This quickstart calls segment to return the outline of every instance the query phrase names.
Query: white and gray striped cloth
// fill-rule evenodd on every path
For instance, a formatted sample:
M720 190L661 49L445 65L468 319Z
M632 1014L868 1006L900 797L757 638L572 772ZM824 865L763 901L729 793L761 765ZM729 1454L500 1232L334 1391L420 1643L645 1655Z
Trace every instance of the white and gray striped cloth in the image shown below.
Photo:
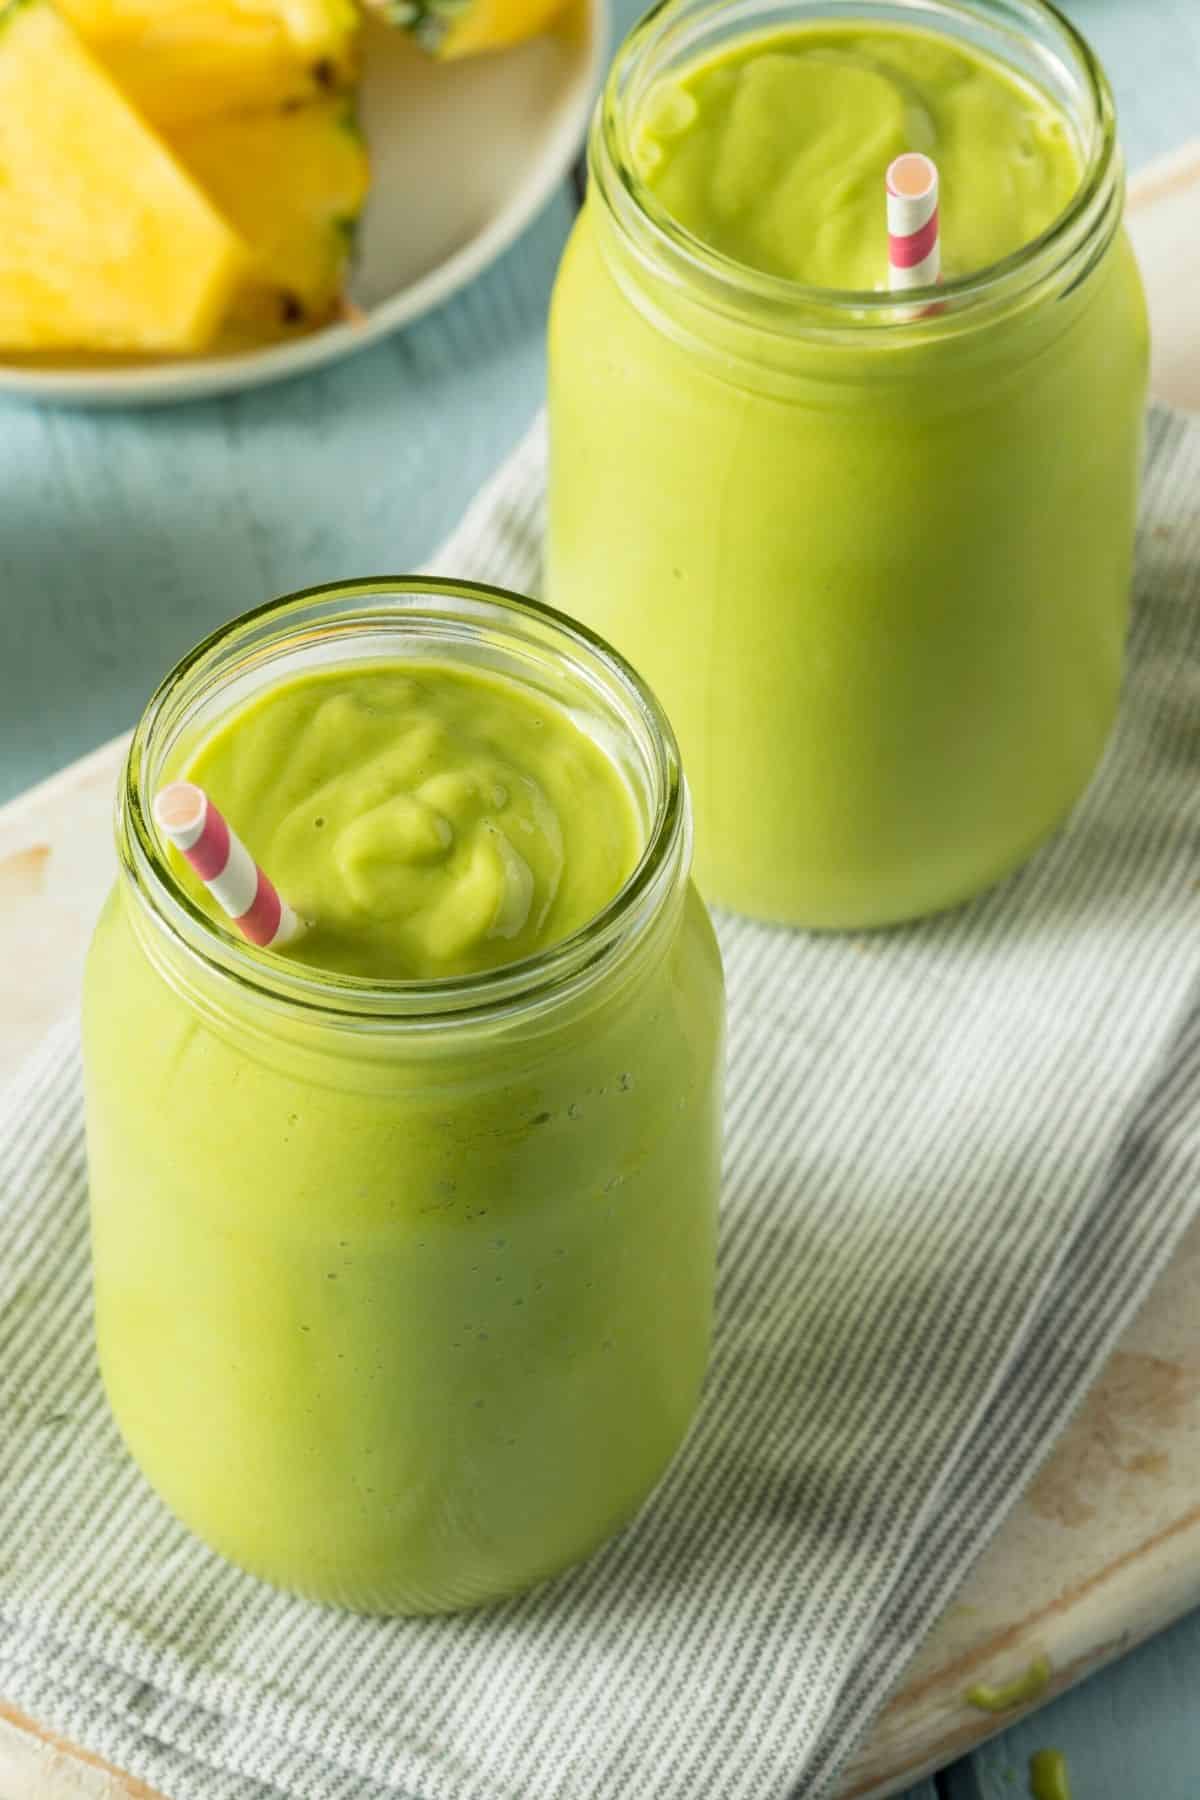
M72 1026L46 1048L0 1109L0 1696L180 1800L758 1800L823 1793L927 1627L1052 1442L1178 1240L1200 1197L1200 422L1152 416L1129 679L1120 729L1101 773L1065 832L1006 885L951 916L873 937L801 936L720 919L732 1011L727 1161L716 1346L701 1416L673 1468L637 1521L590 1562L541 1591L480 1615L390 1623L320 1610L243 1577L187 1536L149 1492L119 1446L93 1370L77 1049ZM535 432L469 517L439 566L528 588L536 584L544 449Z

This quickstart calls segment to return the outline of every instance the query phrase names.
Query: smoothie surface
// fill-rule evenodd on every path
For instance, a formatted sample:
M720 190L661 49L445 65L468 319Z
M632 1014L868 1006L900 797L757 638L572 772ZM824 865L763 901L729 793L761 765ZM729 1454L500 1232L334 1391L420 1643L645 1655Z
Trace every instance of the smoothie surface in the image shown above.
M634 802L621 774L597 744L556 704L505 679L450 666L412 662L364 664L297 676L279 684L224 720L181 771L206 790L311 929L285 953L314 967L368 978L425 980L480 972L527 957L567 937L603 909L631 873L643 846ZM209 912L215 904L173 852L180 879Z
M887 286L885 174L891 160L905 151L923 151L939 165L943 273L950 278L975 273L1013 253L1042 233L1066 207L1080 182L1081 158L1066 121L1049 99L999 63L935 35L911 27L828 25L786 29L745 39L662 77L645 97L632 131L633 166L669 215L710 248L745 266L817 287L873 291Z

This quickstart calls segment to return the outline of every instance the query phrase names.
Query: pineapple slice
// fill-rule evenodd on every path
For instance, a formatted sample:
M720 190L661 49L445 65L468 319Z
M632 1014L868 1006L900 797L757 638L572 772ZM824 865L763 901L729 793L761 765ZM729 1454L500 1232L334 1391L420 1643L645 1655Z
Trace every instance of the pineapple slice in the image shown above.
M221 335L220 349L231 349L281 338L326 323L338 310L355 231L369 183L367 154L349 97L338 97L272 113L211 120L179 129L169 139L179 159L227 216L249 246L253 261Z
M0 348L22 352L76 349L168 353L206 349L246 271L248 252L236 234L93 60L48 0L10 0L0 7Z
M346 85L356 73L359 21L353 0L58 0L59 6L120 87L153 124L165 129L208 117L299 102Z
M544 32L563 10L567 0L366 0L367 5L387 22L410 32L423 49L442 60L508 47Z

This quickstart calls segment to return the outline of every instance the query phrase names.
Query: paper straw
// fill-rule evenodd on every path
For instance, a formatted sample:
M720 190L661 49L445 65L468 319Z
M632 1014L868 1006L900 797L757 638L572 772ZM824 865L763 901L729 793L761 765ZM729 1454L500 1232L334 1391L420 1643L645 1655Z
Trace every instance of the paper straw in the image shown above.
M305 929L303 922L282 897L201 787L180 780L163 788L154 799L154 819L165 837L178 848L215 899L249 941L263 947L288 943Z
M899 155L888 167L886 178L888 244L888 280L891 290L903 290L934 285L940 280L940 236L938 202L939 181L937 167L929 157L916 152Z

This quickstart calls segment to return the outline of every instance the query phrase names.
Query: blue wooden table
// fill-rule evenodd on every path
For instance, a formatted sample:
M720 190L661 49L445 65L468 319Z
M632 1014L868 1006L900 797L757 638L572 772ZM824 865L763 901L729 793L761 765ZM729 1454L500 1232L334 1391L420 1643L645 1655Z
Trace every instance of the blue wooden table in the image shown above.
M544 390L544 323L553 274L573 214L566 186L502 261L456 300L394 339L333 369L261 391L165 411L89 415L0 403L0 802L129 725L163 671L197 638L232 613L273 594L339 576L411 569L426 559L535 412ZM1053 1744L1068 1755L1078 1800L1198 1800L1200 1785L1200 1620L1195 1617L911 1794L908 1800L1017 1800L1025 1792L1030 1751ZM1128 161L1135 168L1200 132L1200 0L1067 0L1067 9L1091 36L1114 79ZM640 0L616 0L620 30L633 21Z

